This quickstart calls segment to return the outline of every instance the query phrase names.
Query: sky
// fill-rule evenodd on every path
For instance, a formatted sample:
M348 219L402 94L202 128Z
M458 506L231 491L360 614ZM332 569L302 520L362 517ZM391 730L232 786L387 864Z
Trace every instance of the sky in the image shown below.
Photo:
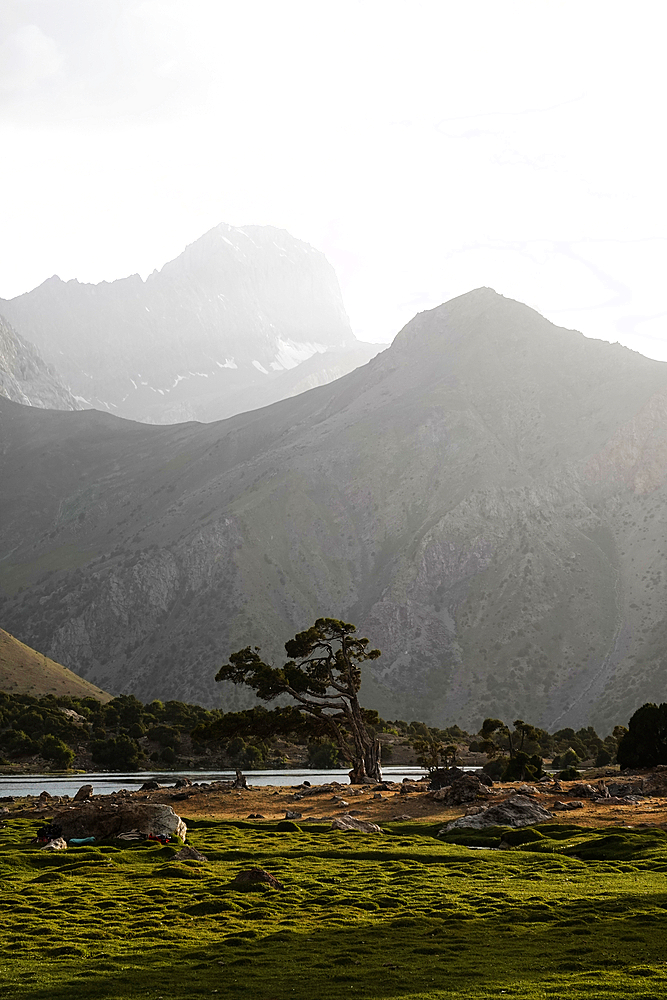
M661 2L477 0L17 0L0 0L0 297L11 298L55 275L92 282L152 272L216 224L278 226L323 251L336 269L354 332L361 339L387 343L413 315L483 284L529 304L554 322L667 361L667 310L663 288L667 261L665 8Z

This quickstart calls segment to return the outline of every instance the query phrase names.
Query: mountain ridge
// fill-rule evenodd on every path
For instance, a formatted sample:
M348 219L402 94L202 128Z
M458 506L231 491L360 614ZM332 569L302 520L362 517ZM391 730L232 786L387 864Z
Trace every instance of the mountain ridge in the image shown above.
M622 348L555 327L529 308L488 290L477 290L413 318L384 353L335 382L218 423L153 427L90 414L61 414L49 422L8 403L0 405L0 440L14 475L0 493L0 583L6 594L0 613L13 630L112 691L214 704L222 694L227 708L244 704L242 690L216 687L211 678L228 653L251 642L278 661L285 640L323 614L354 621L384 653L365 673L363 699L387 716L477 727L484 715L527 718L537 724L614 726L643 701L659 698L664 676L667 496L667 367Z
M143 279L138 274L94 285L52 276L34 289L10 300L0 300L0 307L23 336L33 341L49 363L55 364L75 393L89 405L133 419L159 423L196 419L207 421L231 415L229 400L233 395L243 409L245 391L261 404L263 387L267 387L269 400L279 394L280 377L310 357L337 350L336 369L348 371L355 362L368 360L380 348L358 342L351 331L335 273L323 254L284 231L269 227L234 228L221 223L185 248L182 253ZM317 377L321 382L329 378L325 361Z

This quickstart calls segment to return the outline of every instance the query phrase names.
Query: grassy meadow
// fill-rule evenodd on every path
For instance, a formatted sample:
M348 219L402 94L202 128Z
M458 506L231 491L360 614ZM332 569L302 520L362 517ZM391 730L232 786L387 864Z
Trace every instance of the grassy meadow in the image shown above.
M515 846L496 852L439 841L427 824L393 824L383 836L336 833L326 826L192 821L187 840L207 856L208 861L173 861L176 848L151 842L109 844L50 853L28 843L39 823L15 818L0 828L0 860L4 890L0 901L1 995L8 1000L27 997L48 1000L147 998L248 997L252 1000L337 1000L344 997L379 998L564 998L667 998L667 837L662 830L589 829L549 824L535 832L506 831ZM229 885L235 874L252 867L266 868L285 888L262 886L241 890ZM486 831L480 841L497 846L504 831Z

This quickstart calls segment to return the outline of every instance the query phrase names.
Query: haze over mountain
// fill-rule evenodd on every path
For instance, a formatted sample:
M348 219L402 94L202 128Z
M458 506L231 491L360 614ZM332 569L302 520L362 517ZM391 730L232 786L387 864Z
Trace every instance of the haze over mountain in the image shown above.
M170 697L232 707L244 703L241 690L220 691L212 676L231 651L252 643L278 661L285 640L323 614L351 620L384 651L380 660L366 668L362 700L387 716L477 727L486 714L549 726L593 724L603 730L622 722L645 700L663 700L667 641L667 365L553 325L531 309L482 287L414 318L383 354L337 381L267 407L214 424L152 427L93 412L49 414L0 399L0 585L7 596L0 609L3 626L111 692L132 691L145 700Z
M2 316L0 316L0 395L17 402L27 405L45 408L77 410L82 408L51 365L46 364L33 345L21 338Z
M93 285L52 277L35 289L10 300L0 300L0 310L58 371L82 404L147 422L166 423L192 419L210 421L271 402L310 386L325 383L373 357L381 347L358 342L351 331L335 274L323 254L281 230L260 226L236 228L221 224L187 247L182 254L143 281L139 275ZM310 359L307 375L294 378L300 364Z

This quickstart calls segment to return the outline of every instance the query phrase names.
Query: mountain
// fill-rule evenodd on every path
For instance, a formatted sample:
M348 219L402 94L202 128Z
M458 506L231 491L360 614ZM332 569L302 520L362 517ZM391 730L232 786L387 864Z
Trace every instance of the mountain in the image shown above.
M4 630L0 628L0 690L12 694L28 694L39 697L49 694L57 696L67 695L80 698L91 697L102 702L111 701L111 696L79 677L71 671L20 642Z
M2 316L0 316L0 395L11 400L27 405L45 408L74 410L81 409L80 403L76 400L57 374L53 366L46 364L33 345L21 338Z
M0 619L19 636L111 692L133 692L143 699L174 698L235 707L244 703L242 689L219 689L212 676L230 652L251 643L278 660L285 640L323 614L354 621L384 652L365 672L363 700L386 716L476 727L486 715L548 726L614 727L646 700L664 700L667 636L667 366L622 348L556 327L531 309L486 289L478 289L413 318L385 352L343 378L268 407L208 425L147 426L96 412L47 413L0 400L0 586L5 594Z
M32 341L86 405L130 418L155 423L218 419L249 408L247 398L257 407L290 394L288 374L310 358L311 385L329 381L332 369L344 374L375 355L380 347L358 343L352 334L334 271L323 254L280 229L252 226L241 229L219 224L187 248L182 254L143 281L139 275L93 285L51 277L36 289L10 300L0 300L0 310L23 336ZM335 361L326 353L334 350Z

